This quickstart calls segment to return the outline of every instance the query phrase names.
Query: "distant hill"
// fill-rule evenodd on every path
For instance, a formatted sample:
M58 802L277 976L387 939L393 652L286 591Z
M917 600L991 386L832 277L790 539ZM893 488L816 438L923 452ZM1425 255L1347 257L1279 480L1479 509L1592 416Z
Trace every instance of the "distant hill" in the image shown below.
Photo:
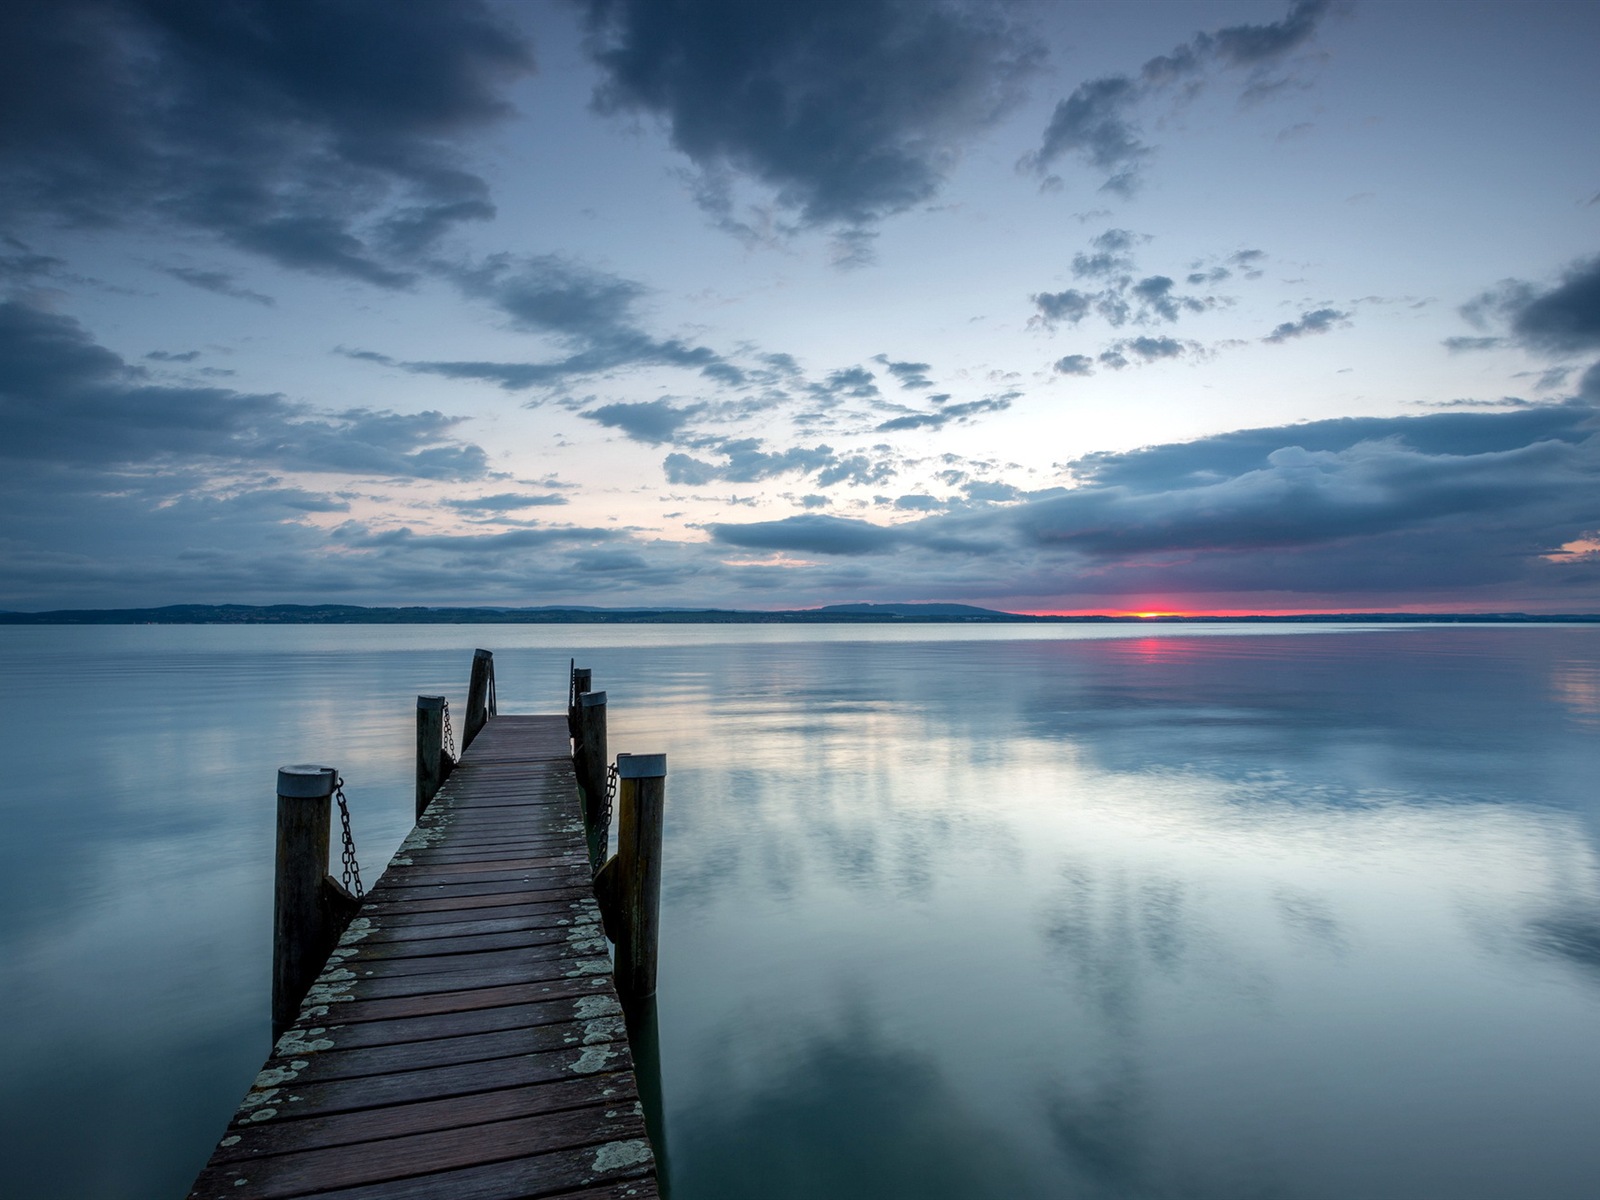
M147 608L57 610L41 612L0 611L0 624L22 625L159 624L727 624L1036 623L1212 624L1217 623L1598 623L1598 614L1533 615L1520 613L1419 614L1415 613L1334 613L1288 616L1196 617L1035 616L959 604L858 604L830 605L815 609L766 611L752 610L655 608L615 609L580 606L515 608L505 607L369 607L350 605L175 605Z

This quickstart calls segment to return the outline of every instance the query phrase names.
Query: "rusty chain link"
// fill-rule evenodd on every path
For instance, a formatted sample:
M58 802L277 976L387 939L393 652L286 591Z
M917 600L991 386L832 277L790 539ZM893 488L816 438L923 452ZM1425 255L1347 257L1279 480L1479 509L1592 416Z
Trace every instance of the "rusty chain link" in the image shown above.
M342 863L343 871L342 880L344 887L358 899L364 897L364 888L361 880L360 869L356 856L347 801L343 789L344 780L336 775L335 786L335 797L339 810L342 828Z
M454 735L449 706L448 699L445 699L443 707L443 735L442 740L443 750L452 764L458 761L455 748Z

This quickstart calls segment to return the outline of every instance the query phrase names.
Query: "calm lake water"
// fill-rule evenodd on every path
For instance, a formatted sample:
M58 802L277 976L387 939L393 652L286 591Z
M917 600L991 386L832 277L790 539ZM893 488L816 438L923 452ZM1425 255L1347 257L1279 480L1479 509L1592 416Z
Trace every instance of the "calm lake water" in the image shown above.
M283 762L326 761L344 772L369 883L410 826L414 695L444 691L461 712L472 647L495 649L501 711L560 712L571 654L610 695L611 750L669 753L659 1013L672 1200L1085 1197L1579 1199L1600 1185L1600 628L599 627L0 627L14 741L0 840L0 1192L15 1197L178 1197L205 1159L267 1050L274 769Z

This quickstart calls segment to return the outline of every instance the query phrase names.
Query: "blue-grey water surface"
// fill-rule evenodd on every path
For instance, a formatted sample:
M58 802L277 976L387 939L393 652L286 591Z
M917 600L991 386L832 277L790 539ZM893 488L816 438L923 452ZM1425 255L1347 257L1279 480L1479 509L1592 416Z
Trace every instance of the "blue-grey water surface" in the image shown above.
M176 1197L202 1164L266 1052L274 770L281 762L327 761L344 772L369 883L410 825L414 695L444 690L460 713L472 646L495 649L502 711L560 711L571 654L610 695L611 749L669 754L659 1018L668 1166L674 1200L1049 1197L1577 1199L1600 1189L1600 628L1529 628L449 626L0 628L13 745L0 807L0 1192L12 1197Z

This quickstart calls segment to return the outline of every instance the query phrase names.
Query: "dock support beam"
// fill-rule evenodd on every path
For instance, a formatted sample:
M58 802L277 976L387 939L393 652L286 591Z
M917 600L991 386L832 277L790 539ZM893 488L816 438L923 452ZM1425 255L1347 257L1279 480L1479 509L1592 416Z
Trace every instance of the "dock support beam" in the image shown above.
M335 768L313 764L281 767L277 777L277 835L273 954L272 1015L274 1041L295 1020L301 1001L361 903L328 874L331 801L338 777Z
M657 984L658 936L666 754L618 754L618 851L612 884L620 927L616 948L615 979L624 999L640 999L655 995Z
M491 651L479 648L474 651L471 671L461 753L465 752L495 710L493 655Z
M443 756L443 726L446 697L418 695L417 699L416 730L417 737L416 756L416 820L420 818L445 780L445 766Z
M582 798L582 812L592 872L598 871L605 858L609 835L609 827L606 810L607 770L608 756L607 751L606 692L585 691L577 695L575 729L575 767Z

